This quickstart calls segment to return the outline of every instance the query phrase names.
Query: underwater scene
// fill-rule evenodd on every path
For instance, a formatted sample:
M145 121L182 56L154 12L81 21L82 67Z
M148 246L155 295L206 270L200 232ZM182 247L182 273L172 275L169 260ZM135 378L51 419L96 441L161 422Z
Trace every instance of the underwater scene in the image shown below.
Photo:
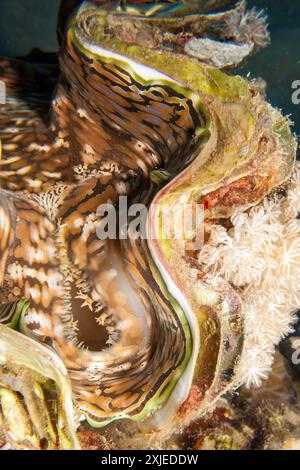
M187 452L238 450L300 450L300 169L298 143L300 131L300 2L289 0L43 0L0 0L0 450L70 450Z

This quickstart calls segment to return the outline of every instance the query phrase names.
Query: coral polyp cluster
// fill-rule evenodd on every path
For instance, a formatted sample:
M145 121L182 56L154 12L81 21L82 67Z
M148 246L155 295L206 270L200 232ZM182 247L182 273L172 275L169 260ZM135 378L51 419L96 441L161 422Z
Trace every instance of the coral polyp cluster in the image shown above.
M35 448L78 448L74 427L78 425L84 443L95 434L101 447L164 447L174 438L179 447L188 444L177 435L179 427L183 435L217 409L223 397L243 386L260 385L271 369L276 344L293 329L294 313L300 303L297 285L299 278L299 168L295 168L296 142L287 119L269 105L255 83L219 70L236 65L256 48L267 44L266 20L261 13L245 11L245 2L202 1L166 2L82 2L62 1L58 30L60 43L59 64L43 65L35 53L25 60L6 60L2 62L8 95L0 116L2 155L0 162L0 343L0 418L0 424L7 446ZM112 235L102 237L106 211L121 216L124 197L130 208L127 222L133 222L133 207L148 210L142 224L146 236L137 236L130 223L115 225ZM181 229L189 207L194 215L200 205L204 213L204 238L197 246L199 226L193 222L186 232ZM8 412L13 405L23 418L21 429L17 429L15 416ZM175 212L165 238L164 219ZM35 344L39 359L34 358Z
M234 15L229 16L226 20L226 24L223 33L223 38L230 38L235 40L235 42L243 44L244 43L252 44L256 47L266 47L270 42L270 35L267 28L267 18L263 11L255 8L247 10L246 1L243 0L239 9Z
M241 381L249 386L260 386L262 381L268 377L272 365L275 348L282 338L292 331L300 301L299 293L300 229L299 215L300 209L300 181L299 164L297 164L289 183L265 198L260 204L248 210L241 206L236 208L230 219L229 229L221 225L211 225L208 229L209 242L204 246L199 255L199 262L203 271L225 278L238 292L246 312L245 325L246 335L244 351L239 372Z

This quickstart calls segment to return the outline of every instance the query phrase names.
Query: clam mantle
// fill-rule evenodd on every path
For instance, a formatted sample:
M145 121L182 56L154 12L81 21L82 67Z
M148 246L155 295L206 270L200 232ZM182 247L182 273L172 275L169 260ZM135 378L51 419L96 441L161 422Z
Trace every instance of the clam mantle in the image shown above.
M203 277L195 265L195 255L187 246L198 235L196 226L186 239L176 237L177 226L172 226L169 240L162 239L161 224L164 207L176 208L176 213L184 212L186 205L204 205L206 221L225 224L237 206L253 207L289 180L294 166L296 144L287 120L264 100L255 84L224 72L189 55L181 44L239 11L237 2L226 2L226 12L220 13L220 1L215 11L206 11L203 2L188 2L176 8L174 4L139 5L111 3L107 6L85 1L65 22L62 14L59 26L60 46L59 76L49 110L53 79L57 72L55 66L15 60L3 62L8 93L7 104L1 108L0 122L2 146L0 166L0 294L3 323L14 319L13 327L21 330L25 341L47 344L60 357L69 374L76 406L92 426L102 426L119 419L129 418L159 429L179 415L188 420L212 407L222 394L239 386L238 372L245 336L245 312L239 293L224 278L207 273ZM120 195L132 202L148 205L147 240L136 239L129 231L127 240L99 240L96 230L102 218L97 215L98 206L109 202L117 207ZM26 306L17 322L15 314L23 298Z

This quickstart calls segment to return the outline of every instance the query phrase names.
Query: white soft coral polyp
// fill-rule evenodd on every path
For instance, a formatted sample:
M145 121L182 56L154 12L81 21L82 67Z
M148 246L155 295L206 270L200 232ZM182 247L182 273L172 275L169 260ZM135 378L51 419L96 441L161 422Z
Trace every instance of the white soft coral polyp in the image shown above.
M262 381L267 378L272 366L275 347L283 337L292 332L296 312L300 307L300 163L298 163L284 196L267 197L258 205L247 211L242 207L235 210L231 218L232 227L228 230L218 225L209 226L210 240L199 253L200 268L210 274L223 277L237 290L241 298L245 320L245 342L241 362L237 373L239 382L251 386L260 386Z

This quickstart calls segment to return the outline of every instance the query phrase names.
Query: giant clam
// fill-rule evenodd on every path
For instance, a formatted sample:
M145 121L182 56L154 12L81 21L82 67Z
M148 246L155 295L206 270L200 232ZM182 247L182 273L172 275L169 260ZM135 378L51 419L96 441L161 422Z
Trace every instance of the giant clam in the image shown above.
M93 427L100 427L119 419L137 420L145 430L166 428L179 416L186 423L212 408L220 396L240 385L238 372L245 336L245 312L238 292L222 277L200 272L194 264L199 227L194 225L182 236L177 236L180 227L172 224L168 239L162 232L163 219L173 211L179 219L187 209L203 205L205 218L210 223L225 223L239 204L249 209L290 179L294 164L296 144L287 120L263 100L255 85L237 76L228 75L203 60L203 54L190 54L187 45L191 39L206 36L211 40L217 39L222 22L237 14L241 5L234 1L166 3L82 2L62 2L59 26L60 50L59 77L49 111L48 102L56 72L55 66L34 63L34 55L26 62L2 61L3 78L7 83L8 98L0 117L2 152L0 164L0 292L2 321L23 332L25 357L27 340L41 348L51 347L63 362L71 380L75 407ZM146 223L147 238L137 238L130 230L124 238L120 226L114 240L98 238L96 229L105 217L98 208L107 203L118 208L121 196L126 196L130 204L145 204L149 210ZM2 334L10 340L10 334L5 326ZM21 301L21 319L15 321Z

